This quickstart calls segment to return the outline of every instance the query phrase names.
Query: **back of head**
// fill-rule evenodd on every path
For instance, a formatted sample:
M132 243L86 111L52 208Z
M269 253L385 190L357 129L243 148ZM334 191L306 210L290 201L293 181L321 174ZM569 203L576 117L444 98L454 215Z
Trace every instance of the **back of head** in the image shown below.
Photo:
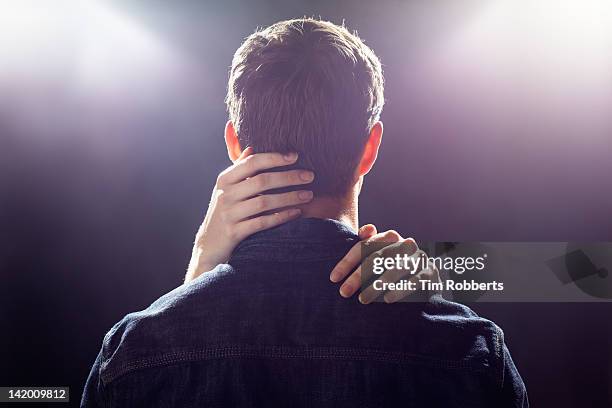
M230 73L226 103L242 149L251 146L255 152L299 152L298 167L314 170L316 177L311 189L318 195L340 196L350 189L355 171L371 128L379 119L384 102L382 67L374 52L345 28L326 21L305 18L279 22L249 36L235 53Z

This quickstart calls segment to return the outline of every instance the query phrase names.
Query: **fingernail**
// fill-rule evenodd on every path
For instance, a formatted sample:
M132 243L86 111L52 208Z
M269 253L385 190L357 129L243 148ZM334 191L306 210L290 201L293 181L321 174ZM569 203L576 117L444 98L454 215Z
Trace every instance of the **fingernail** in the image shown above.
M313 196L313 195L312 191L301 191L297 193L300 200L305 200L303 201L310 200Z
M341 285L340 292L341 296L345 297L346 298L350 296L351 288L349 285L343 285L342 287Z
M362 304L366 304L363 294L360 294L358 297L359 302Z
M302 180L305 181L312 181L314 178L314 173L307 171L301 171L299 175Z
M339 281L339 277L337 273L332 272L330 275L330 281L334 283L338 282Z
M295 208L288 210L288 214L290 217L299 215L300 213L301 215L301 209Z
M284 160L288 162L292 162L296 160L297 158L297 153L291 152L292 153L287 153L283 155Z

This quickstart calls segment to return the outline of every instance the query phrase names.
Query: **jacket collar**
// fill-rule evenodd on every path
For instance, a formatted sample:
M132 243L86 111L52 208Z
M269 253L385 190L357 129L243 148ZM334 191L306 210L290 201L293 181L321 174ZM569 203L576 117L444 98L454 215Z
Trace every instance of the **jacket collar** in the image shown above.
M229 263L243 261L261 260L277 262L298 261L310 261L338 259L339 255L346 253L351 246L358 242L358 236L352 228L336 220L315 218L300 218L286 223L274 228L256 233L245 239L236 247L231 256Z

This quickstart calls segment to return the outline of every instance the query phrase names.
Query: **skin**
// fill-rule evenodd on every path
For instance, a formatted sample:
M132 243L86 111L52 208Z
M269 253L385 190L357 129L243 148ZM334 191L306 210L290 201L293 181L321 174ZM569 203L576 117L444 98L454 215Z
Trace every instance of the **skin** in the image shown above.
M297 159L297 154L260 153L254 155L251 148L242 149L232 122L228 121L225 128L225 139L228 155L234 164L219 174L205 218L197 232L191 258L185 279L186 283L211 270L218 264L225 263L238 243L253 233L274 227L301 216L307 217L336 219L358 230L360 242L353 246L331 271L330 280L336 284L344 280L339 289L340 296L347 298L352 296L361 288L362 272L360 265L365 258L376 254L362 253L362 242L383 242L387 244L377 255L390 256L399 253L415 254L420 249L412 238L404 238L394 230L378 233L374 225L368 224L358 229L358 198L365 176L372 168L377 158L383 132L382 122L377 122L372 128L364 147L361 159L355 170L352 185L347 194L341 197L314 197L307 186L315 177L314 173L303 170L293 170L281 172L265 172L265 170L294 163ZM359 294L359 302L366 304L382 296L386 303L398 301L411 293L397 291L381 293L368 286ZM303 190L277 194L261 194L270 189L298 185L306 185ZM440 280L437 271L425 269L413 275L411 279L423 279ZM405 278L394 271L386 271L379 278L390 282Z
M300 170L256 174L264 170L294 163L297 159L297 154L282 155L277 153L266 153L253 155L251 149L247 148L234 160L234 164L220 174L215 185L207 213L197 233L185 280L187 282L212 269L218 264L226 262L236 245L246 237L256 232L282 224L301 215L301 210L295 206L312 200L312 192L308 190L293 191L286 193L265 195L259 195L269 189L310 183L315 176L312 172Z

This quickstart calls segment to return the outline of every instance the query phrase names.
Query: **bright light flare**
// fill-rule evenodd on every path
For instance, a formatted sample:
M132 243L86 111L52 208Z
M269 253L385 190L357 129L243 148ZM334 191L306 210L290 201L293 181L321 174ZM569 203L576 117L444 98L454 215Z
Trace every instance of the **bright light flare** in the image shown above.
M612 2L605 0L534 0L532 1L498 1L488 5L484 13L470 25L450 43L456 49L462 48L463 52L476 51L485 51L494 59L507 55L511 58L520 55L523 62L552 68L548 73L561 72L576 74L584 74L594 71L602 73L611 67L612 57Z
M133 79L156 70L166 69L172 64L173 58L169 49L155 36L143 27L115 10L106 2L91 0L55 0L49 3L32 0L7 1L0 2L0 81L17 76L26 79L68 76L73 83L83 86L105 86L119 80Z
M547 0L515 1L499 0L485 5L480 13L440 46L430 52L426 66L438 96L455 108L459 117L491 122L491 126L502 130L512 143L529 145L538 144L545 145L553 141L580 144L587 140L608 143L610 128L610 107L612 103L612 0ZM538 133L541 137L521 141L519 132Z

